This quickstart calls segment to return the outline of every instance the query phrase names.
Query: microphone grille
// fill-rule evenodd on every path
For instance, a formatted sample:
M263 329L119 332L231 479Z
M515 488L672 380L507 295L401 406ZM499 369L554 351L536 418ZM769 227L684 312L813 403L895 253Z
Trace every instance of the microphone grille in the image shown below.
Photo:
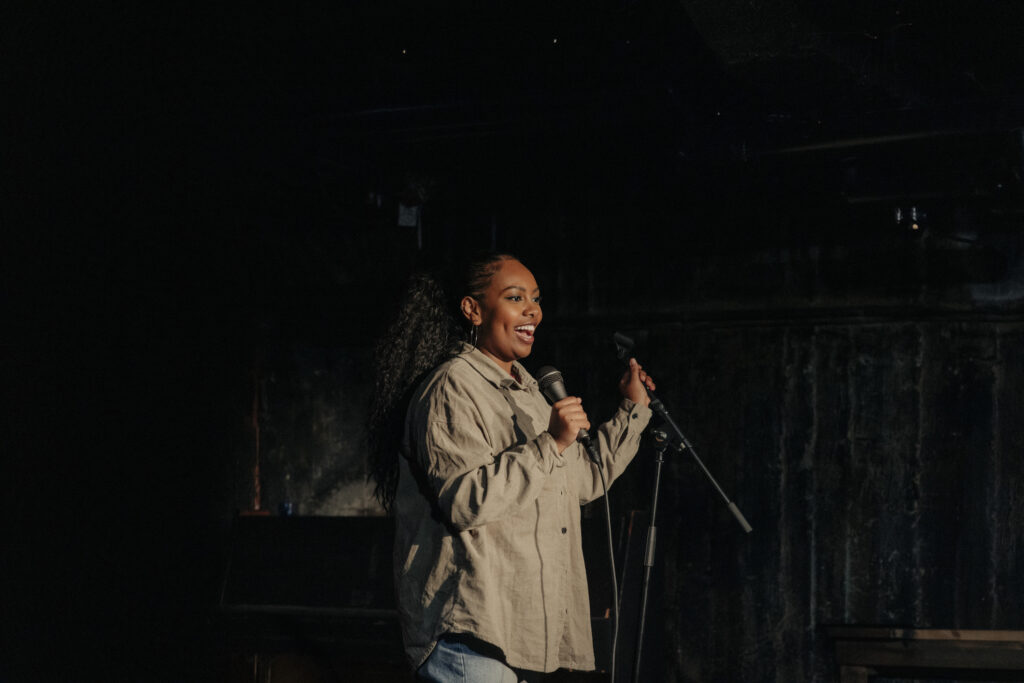
M551 386L556 383L564 383L561 373L552 366L544 366L537 371L537 380L540 388L544 393Z

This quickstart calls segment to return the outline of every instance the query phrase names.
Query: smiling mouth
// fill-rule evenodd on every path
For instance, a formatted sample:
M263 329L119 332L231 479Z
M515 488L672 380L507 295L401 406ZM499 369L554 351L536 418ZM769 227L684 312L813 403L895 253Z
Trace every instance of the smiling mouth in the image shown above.
M525 343L532 344L534 340L534 336L536 325L532 324L525 325L521 325L514 328L517 337Z

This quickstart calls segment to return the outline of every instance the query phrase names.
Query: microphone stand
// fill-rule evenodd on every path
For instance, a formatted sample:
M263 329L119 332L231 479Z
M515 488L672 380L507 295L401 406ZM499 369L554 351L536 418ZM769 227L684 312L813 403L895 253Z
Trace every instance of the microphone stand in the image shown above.
M638 631L635 649L634 666L632 682L637 683L640 679L641 656L645 627L645 622L649 590L649 585L656 545L656 518L662 466L664 462L664 452L669 443L667 434L661 430L653 430L652 435L654 439L656 456L655 461L655 470L649 527L647 531L640 609L638 619Z
M656 430L653 434L656 445L656 470L651 513L651 522L648 532L645 553L643 586L634 664L633 683L638 683L644 630L644 625L650 574L653 563L656 539L655 519L663 455L669 440L664 431ZM688 450L725 502L728 508L746 533L750 533L752 528L736 505L728 497L698 455L692 445L672 418L667 409L653 391L646 389L650 400L650 407L671 429L678 441L678 451ZM616 332L613 338L616 346L618 358L628 365L630 351L634 345L632 339Z
M672 418L662 402L653 391L646 389L648 395L650 399L650 407L654 413L661 417L674 433L680 445L680 450L687 449L728 506L730 510L745 532L750 533L752 528L736 505L731 501L697 454L695 449ZM629 353L633 346L633 340L619 333L615 333L614 338L618 358L628 365Z

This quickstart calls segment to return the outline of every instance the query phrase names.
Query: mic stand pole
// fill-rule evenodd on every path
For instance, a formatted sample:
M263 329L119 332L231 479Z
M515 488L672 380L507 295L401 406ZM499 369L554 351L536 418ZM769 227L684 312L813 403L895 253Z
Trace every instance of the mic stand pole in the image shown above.
M659 429L652 432L656 445L656 472L651 513L651 524L649 528L645 552L643 585L634 666L633 683L638 683L639 679L641 652L650 573L653 563L655 549L656 531L655 520L659 485L664 452L669 440L664 432ZM671 429L677 438L679 452L685 449L689 451L712 484L726 503L728 507L745 532L750 533L752 528L736 505L728 497L699 457L692 445L672 418L663 404L653 391L646 389L650 400L650 407ZM618 358L628 365L630 352L633 347L633 340L616 332L613 337Z
M645 627L645 621L648 599L650 578L654 560L656 541L656 518L662 466L664 462L664 452L668 444L668 436L663 430L655 430L651 432L654 439L656 452L655 469L650 518L650 522L647 533L644 560L644 568L638 625L638 633L635 648L634 666L632 682L638 683L640 679L641 658Z

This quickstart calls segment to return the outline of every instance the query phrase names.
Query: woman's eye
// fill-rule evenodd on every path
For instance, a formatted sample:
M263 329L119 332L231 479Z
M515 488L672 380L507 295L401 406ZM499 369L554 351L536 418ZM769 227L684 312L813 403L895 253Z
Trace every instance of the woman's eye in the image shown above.
M507 299L516 302L522 301L522 297L518 295L514 295L507 297Z
M539 304L541 303L542 297L535 297L533 300L534 303Z

